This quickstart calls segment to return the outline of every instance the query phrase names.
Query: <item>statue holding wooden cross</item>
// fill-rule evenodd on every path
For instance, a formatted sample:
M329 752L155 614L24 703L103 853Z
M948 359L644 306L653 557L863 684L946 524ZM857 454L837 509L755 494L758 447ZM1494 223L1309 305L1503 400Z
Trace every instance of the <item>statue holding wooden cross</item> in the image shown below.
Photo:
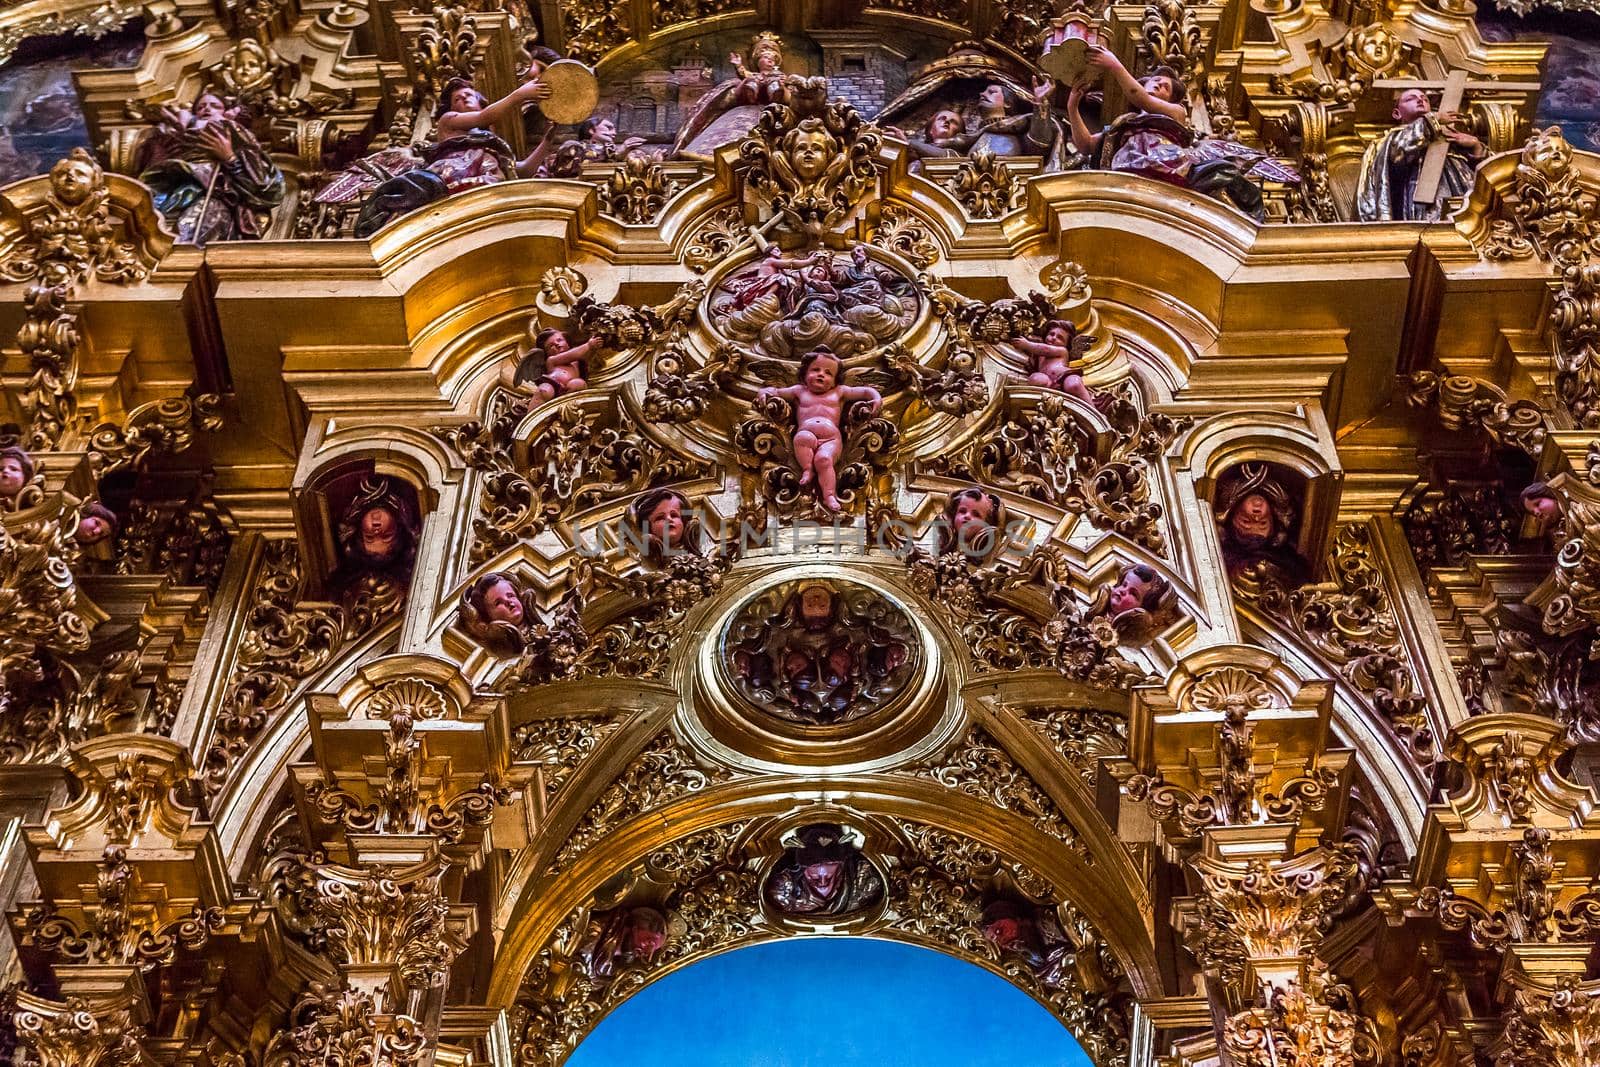
M1444 82L1440 110L1433 112L1425 85L1413 82L1377 82L1375 88L1401 88L1391 116L1398 124L1367 148L1362 160L1356 203L1356 216L1363 221L1435 221L1441 218L1446 201L1469 193L1476 165L1486 153L1482 141L1466 129L1466 118L1460 114L1463 92L1469 86L1467 71L1452 71ZM1501 89L1496 83L1483 83Z

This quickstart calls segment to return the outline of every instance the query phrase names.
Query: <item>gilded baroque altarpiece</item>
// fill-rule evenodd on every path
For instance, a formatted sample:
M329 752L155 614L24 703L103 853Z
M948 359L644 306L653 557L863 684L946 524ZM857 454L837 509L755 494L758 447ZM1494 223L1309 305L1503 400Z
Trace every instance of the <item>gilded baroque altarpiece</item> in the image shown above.
M0 449L0 767L8 973L0 1045L18 1063L556 1067L616 1004L670 971L734 947L794 935L860 935L922 944L999 973L1055 1013L1098 1065L1600 1064L1600 811L1600 161L1531 123L1543 46L1484 42L1468 0L1060 5L1037 0L657 0L409 5L399 0L160 0L142 7L148 44L137 67L76 76L96 148L0 191L0 328L7 413ZM69 3L0 7L0 40L119 22L137 10Z

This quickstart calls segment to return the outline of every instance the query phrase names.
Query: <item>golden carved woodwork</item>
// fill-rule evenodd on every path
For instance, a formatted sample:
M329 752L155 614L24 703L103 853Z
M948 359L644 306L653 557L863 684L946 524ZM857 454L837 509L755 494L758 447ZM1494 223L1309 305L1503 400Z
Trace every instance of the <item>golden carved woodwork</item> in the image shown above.
M18 1043L40 1064L557 1065L629 994L710 954L785 936L868 935L930 947L991 970L1041 1002L1100 1064L1596 1064L1598 995L1588 964L1600 924L1594 647L1600 647L1596 217L1600 160L1529 124L1543 46L1484 42L1465 5L1127 4L1090 12L1131 70L1167 63L1189 80L1196 127L1293 163L1299 182L1266 182L1267 225L1198 193L1103 169L1055 173L1031 156L914 157L902 135L835 91L915 33L924 67L1027 92L1057 5L893 0L860 8L737 0L302 8L292 0L152 6L138 67L79 75L88 125L116 174L82 151L0 194L0 311L15 342L0 373L29 467L0 510L0 814L24 820L5 900L23 986L6 1006ZM441 197L356 240L358 206L317 203L355 148L434 150L439 92L455 76L500 100L548 46L594 65L601 84L664 109L660 56L746 32L791 68L709 161L621 153L564 180L506 180ZM188 102L206 85L247 101L292 191L259 240L176 246L131 170L153 107ZM1347 225L1358 157L1386 128L1394 90L1468 72L1470 122L1492 151L1459 215L1438 224ZM819 495L792 385L829 298L856 316L831 334L838 381L883 401L836 414L838 508ZM1222 493L1245 464L1277 479L1276 543L1305 569L1238 566ZM802 835L820 826L852 849L851 907L810 914L775 888ZM372 551L344 483L412 490L408 552ZM67 3L55 17L0 12L0 55L39 27L97 27L112 14ZM1054 322L1083 392L1028 380ZM584 351L581 388L550 374L550 330ZM989 517L981 552L948 535L963 500ZM1045 951L1019 950L992 920L994 905L1033 924ZM520 157L544 131L509 114L495 128ZM80 520L117 505L110 541L79 543ZM807 588L876 616L806 615Z

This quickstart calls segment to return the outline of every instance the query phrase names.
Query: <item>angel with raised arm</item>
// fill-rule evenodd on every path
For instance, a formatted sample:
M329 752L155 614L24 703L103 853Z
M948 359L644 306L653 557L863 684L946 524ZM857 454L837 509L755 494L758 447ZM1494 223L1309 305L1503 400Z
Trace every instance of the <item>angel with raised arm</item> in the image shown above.
M535 333L531 328L531 346L524 354L515 372L513 383L519 389L536 394L545 401L586 387L587 359L602 346L602 338L596 336L574 345L566 332L555 328L546 328Z
M858 402L865 404L867 415L877 414L884 400L876 388L840 384L843 363L830 348L819 346L805 355L799 367L800 383L782 388L762 389L757 399L776 397L789 401L794 407L795 432L792 443L801 474L799 484L805 486L815 483L823 505L830 511L839 511L836 463L844 444L842 425L846 405Z
M1067 392L1091 403L1095 402L1095 395L1084 382L1081 373L1083 353L1092 345L1094 338L1079 334L1071 323L1061 319L1055 319L1046 323L1041 340L1019 335L1010 339L1010 343L1031 358L1029 380L1032 384Z

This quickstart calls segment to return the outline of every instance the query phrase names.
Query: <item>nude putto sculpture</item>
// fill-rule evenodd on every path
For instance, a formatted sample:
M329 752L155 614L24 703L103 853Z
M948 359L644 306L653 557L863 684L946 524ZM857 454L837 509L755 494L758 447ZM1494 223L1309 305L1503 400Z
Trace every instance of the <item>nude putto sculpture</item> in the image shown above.
M1095 395L1084 382L1081 371L1084 365L1083 355L1093 343L1093 338L1079 333L1071 323L1063 319L1054 319L1045 323L1040 337L1015 336L1009 340L1012 345L1030 357L1029 383L1072 394L1090 403L1095 403Z
M556 328L539 329L536 319L529 328L530 346L525 351L513 374L512 384L520 390L537 396L545 402L587 386L588 360L602 345L602 339L597 336L575 343L566 331Z
M846 405L859 403L865 406L864 415L875 415L882 408L883 398L875 387L841 385L842 364L838 356L826 347L818 347L804 356L799 369L800 382L787 387L762 389L757 399L775 397L789 401L794 410L793 450L800 469L800 486L815 485L822 505L830 511L839 511L835 463L844 445L844 416Z

